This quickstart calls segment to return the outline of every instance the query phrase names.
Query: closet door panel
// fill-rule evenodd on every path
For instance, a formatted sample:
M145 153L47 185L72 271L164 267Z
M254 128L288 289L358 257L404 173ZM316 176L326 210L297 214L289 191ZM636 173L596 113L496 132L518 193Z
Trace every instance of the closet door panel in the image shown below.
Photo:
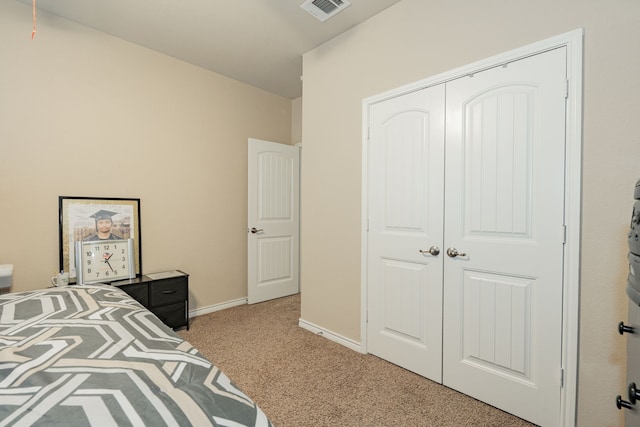
M369 206L368 265L367 274L368 286L367 297L368 322L367 333L368 351L414 372L436 381L441 382L442 334L442 254L431 248L441 248L443 239L444 119L444 86L438 86L384 101L373 105L370 112L369 169Z
M445 216L445 246L461 253L445 260L444 281L443 384L541 425L556 425L560 418L564 220L564 160L566 60L564 47L455 80L447 83L447 101Z

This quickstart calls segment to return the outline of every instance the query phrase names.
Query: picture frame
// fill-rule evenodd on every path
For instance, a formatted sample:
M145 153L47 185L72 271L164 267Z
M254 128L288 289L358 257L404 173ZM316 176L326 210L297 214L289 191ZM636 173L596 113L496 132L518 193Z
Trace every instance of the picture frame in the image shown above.
M75 282L76 275L75 256L75 241L103 240L107 237L111 239L133 239L136 277L142 275L140 204L140 198L118 198L67 196L59 196L59 270L69 272L70 282ZM109 218L111 223L109 227Z

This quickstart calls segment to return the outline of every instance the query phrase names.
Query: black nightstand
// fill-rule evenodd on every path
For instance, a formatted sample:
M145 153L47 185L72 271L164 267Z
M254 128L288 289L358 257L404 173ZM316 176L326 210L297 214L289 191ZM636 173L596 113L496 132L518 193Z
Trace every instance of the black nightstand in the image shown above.
M177 329L185 326L189 329L188 279L189 275L179 270L169 272L155 273L127 280L113 282L110 284L120 288L151 311L164 323L173 329Z

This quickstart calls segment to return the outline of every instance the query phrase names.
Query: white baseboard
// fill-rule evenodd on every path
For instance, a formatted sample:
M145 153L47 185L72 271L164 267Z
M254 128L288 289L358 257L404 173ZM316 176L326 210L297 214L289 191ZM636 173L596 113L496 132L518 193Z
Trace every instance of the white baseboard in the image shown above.
M247 304L247 297L238 299L205 307L204 307L189 311L189 318L191 318L202 315L226 309L242 305Z
M364 353L361 343L345 337L318 326L310 322L308 322L302 319L299 319L299 326L304 329L309 331L317 335L319 335L344 346L360 353Z
M320 327L310 322L300 319L299 320L299 327L326 338L353 350L360 353L364 353L361 343L345 337L341 335ZM245 297L238 299L205 307L204 307L189 311L189 318L191 318L210 313L238 306L247 304L249 300Z

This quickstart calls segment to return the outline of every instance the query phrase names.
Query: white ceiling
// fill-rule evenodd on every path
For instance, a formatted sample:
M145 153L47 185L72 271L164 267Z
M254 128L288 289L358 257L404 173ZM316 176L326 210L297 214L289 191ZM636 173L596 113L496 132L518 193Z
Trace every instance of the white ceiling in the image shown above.
M401 0L351 0L351 5L323 23L301 8L305 0L36 0L38 12L43 10L134 43L291 99L302 96L302 54L318 46L364 21ZM42 29L35 37L46 37L46 32ZM33 0L17 0L30 5Z

